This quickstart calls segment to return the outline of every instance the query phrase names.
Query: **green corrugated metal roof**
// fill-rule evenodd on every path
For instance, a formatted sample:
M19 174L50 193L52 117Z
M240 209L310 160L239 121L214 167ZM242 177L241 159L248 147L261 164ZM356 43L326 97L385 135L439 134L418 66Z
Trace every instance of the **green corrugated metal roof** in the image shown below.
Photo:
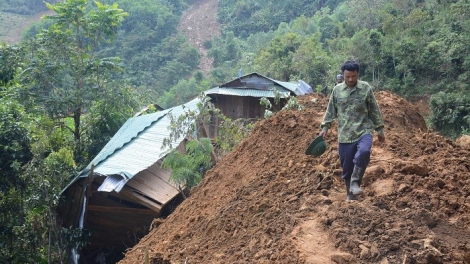
M125 178L130 179L139 172L146 169L159 160L169 147L162 149L164 139L169 137L171 132L169 128L171 120L168 115L169 112L175 117L183 115L187 110L198 111L197 104L201 101L197 98L188 103L155 113L130 118L118 131L99 153L90 163L64 190L81 177L87 177L93 164L95 165L94 169L94 173L105 175L120 175ZM184 138L183 136L172 143L175 148Z
M285 82L272 79L255 72L237 78L231 81L209 90L205 94L218 94L240 96L263 97L275 97L274 90L276 90L281 93L286 97L291 93L297 96L313 92L313 89L307 84L301 80L297 82Z
M215 87L205 92L206 95L217 94L224 95L243 96L258 97L260 98L265 97L270 98L274 98L275 96L274 92L271 90L267 90L245 89L228 88L220 87ZM290 91L284 90L286 91L280 91L283 97L287 97L289 95Z

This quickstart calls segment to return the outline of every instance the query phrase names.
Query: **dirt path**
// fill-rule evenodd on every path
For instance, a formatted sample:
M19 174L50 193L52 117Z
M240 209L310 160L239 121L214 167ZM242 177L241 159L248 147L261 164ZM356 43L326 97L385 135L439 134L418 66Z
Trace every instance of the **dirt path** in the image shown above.
M193 4L182 15L178 29L179 31L184 32L190 42L193 46L197 47L201 55L201 58L199 66L200 70L206 74L208 73L212 67L212 60L207 57L207 50L203 47L204 41L213 39L215 37L220 35L220 26L216 19L217 17L217 6L218 0L195 0Z

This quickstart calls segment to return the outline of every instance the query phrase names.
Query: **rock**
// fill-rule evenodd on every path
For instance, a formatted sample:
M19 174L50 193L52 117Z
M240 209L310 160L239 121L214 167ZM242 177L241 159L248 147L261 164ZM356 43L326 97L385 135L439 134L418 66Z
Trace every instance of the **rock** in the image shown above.
M422 166L418 164L411 163L404 166L400 171L401 172L405 174L413 174L421 176L427 176L429 175L429 171L427 167Z
M458 145L464 148L470 149L470 135L462 135L462 136L458 138L458 139L454 142Z

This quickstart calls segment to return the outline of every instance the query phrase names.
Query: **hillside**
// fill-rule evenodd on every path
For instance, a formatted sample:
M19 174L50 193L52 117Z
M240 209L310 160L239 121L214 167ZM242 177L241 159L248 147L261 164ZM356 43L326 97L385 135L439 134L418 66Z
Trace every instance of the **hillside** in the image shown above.
M182 14L178 28L179 31L184 33L190 43L198 49L201 56L199 65L199 69L207 75L212 67L212 60L207 55L207 51L203 45L205 41L210 40L220 35L220 26L217 20L217 6L218 0L195 0L193 4Z
M50 10L33 15L22 15L0 12L0 21L3 25L0 29L0 42L4 42L10 45L18 44L21 40L22 35L23 31L27 29L31 25L39 21L43 15L48 15L52 14Z
M328 151L318 158L304 155L304 151L310 140L316 136L328 99L318 94L299 97L306 109L302 111L282 111L267 119L257 123L252 134L232 152L226 156L208 173L203 181L181 205L166 220L155 220L153 230L128 252L120 264L142 263L147 252L154 263L444 263L470 263L470 149L459 146L453 142L426 130L425 123L416 106L389 92L382 91L375 93L385 120L387 141L382 146L374 145L372 159L364 177L365 196L361 201L345 202L345 192L340 176L340 167L337 157L336 133L333 128L327 139Z

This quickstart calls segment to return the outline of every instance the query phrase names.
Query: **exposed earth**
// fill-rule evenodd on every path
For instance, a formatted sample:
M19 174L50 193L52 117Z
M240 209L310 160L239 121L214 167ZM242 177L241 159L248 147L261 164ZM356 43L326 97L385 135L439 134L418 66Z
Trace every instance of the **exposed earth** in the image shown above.
M179 31L184 33L188 39L190 43L198 49L201 56L199 65L199 69L207 75L212 67L212 59L207 56L207 51L204 45L204 41L211 40L220 35L220 26L217 20L217 6L218 0L194 0L193 4L182 14L178 28Z
M40 22L41 17L45 15L51 15L54 13L50 11L45 11L31 16L14 14L6 13L0 13L0 22L9 28L7 30L3 29L2 31L5 35L0 34L0 42L4 42L9 45L15 45L21 41L22 33L30 26L34 23Z
M470 263L470 146L459 144L427 130L424 119L415 105L387 91L380 91L375 93L384 118L387 141L383 145L373 145L371 162L365 173L363 184L365 195L358 201L346 202L344 185L340 176L341 171L337 156L336 129L331 129L327 139L328 149L320 158L304 155L305 148L320 131L319 127L328 99L319 93L299 97L300 103L306 107L303 111L285 110L257 123L252 134L233 151L221 159L214 168L207 173L202 183L191 191L191 195L168 218L155 220L151 231L134 248L129 249L121 263L143 263L147 253L151 263L352 263Z

